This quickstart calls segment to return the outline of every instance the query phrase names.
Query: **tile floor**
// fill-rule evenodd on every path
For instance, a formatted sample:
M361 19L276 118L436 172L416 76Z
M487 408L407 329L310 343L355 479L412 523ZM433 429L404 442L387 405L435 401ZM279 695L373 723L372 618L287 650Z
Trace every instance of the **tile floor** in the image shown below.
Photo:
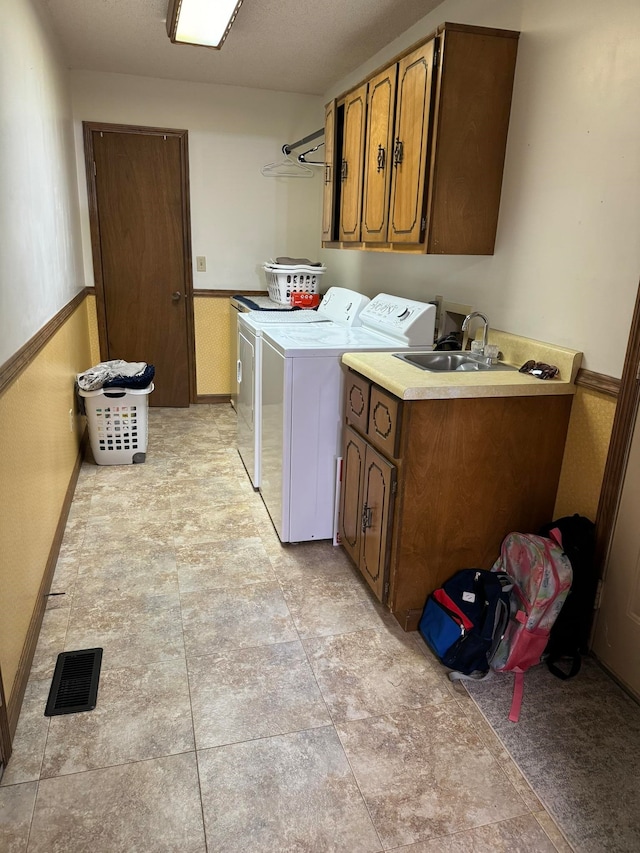
M52 587L47 609L9 765L0 786L0 849L12 853L162 853L166 851L224 853L329 853L472 851L476 853L566 851L571 849L465 691L454 689L417 634L403 634L393 619L378 606L342 551L325 542L282 547L234 449L235 415L226 404L178 410L151 409L147 463L135 467L83 464ZM93 712L49 718L42 716L58 652L96 646L105 648L97 707Z

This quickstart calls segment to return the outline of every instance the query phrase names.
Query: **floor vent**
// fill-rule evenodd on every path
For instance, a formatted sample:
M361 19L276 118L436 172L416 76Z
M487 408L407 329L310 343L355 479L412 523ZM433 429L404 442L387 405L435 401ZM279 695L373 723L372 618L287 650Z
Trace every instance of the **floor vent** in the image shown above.
M45 717L93 710L96 704L103 648L95 648L85 650L64 652L58 655L57 661L45 712Z

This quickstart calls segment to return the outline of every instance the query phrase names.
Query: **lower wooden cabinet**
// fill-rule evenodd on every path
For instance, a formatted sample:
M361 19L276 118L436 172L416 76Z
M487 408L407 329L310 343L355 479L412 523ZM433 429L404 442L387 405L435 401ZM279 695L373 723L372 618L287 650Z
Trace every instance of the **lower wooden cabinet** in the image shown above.
M341 543L380 601L388 607L405 630L415 630L428 594L461 568L490 568L499 554L500 544L509 531L535 532L552 518L572 401L572 395L547 396L458 398L404 402L352 370L347 370L340 525Z

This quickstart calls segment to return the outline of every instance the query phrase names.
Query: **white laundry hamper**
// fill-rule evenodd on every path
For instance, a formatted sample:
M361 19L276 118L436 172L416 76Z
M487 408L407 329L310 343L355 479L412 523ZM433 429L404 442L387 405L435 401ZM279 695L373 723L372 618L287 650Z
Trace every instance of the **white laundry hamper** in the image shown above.
M146 458L148 435L148 395L155 389L152 382L148 387L141 389L121 387L110 387L90 391L78 389L78 393L84 400L85 412L87 417L90 445L95 460L98 465L130 464L143 463Z

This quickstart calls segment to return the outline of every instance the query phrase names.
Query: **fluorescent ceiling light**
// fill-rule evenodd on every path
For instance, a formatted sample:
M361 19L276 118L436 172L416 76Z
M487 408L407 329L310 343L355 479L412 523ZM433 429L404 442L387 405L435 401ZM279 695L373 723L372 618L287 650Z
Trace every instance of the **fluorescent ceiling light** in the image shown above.
M228 34L243 0L170 0L167 15L167 32L172 42L200 45L216 49L220 49Z

